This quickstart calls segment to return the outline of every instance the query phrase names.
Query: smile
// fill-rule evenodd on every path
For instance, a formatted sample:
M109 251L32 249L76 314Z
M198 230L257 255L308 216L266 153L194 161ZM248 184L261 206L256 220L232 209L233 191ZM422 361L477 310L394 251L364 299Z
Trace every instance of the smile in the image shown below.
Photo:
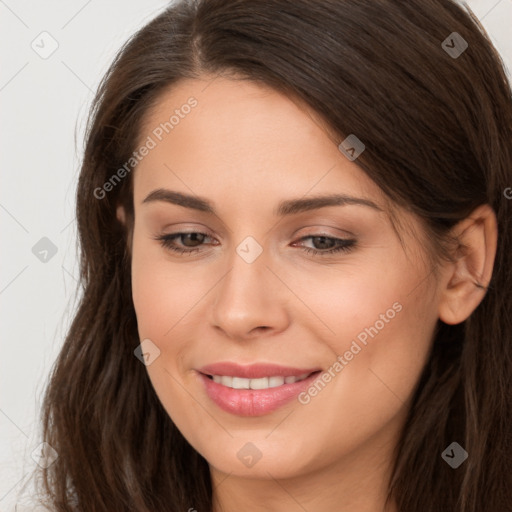
M201 367L196 373L203 391L209 401L224 411L234 415L248 417L266 415L297 399L298 395L310 386L317 377L321 374L321 370L317 368L295 368L266 363L262 364L241 365L231 362L221 362Z

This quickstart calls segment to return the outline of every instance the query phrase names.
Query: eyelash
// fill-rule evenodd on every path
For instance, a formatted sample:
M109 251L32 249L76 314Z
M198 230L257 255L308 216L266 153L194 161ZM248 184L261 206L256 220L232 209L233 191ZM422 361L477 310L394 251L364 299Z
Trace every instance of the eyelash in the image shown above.
M347 253L354 249L356 242L354 239L341 239L333 237L329 237L324 235L309 235L298 240L303 241L312 238L324 238L328 240L333 240L342 244L335 248L324 250L319 250L307 247L302 247L305 252L320 256L331 255L335 253L343 252ZM155 237L155 240L158 240L164 248L180 254L190 254L199 251L199 248L195 248L187 249L179 248L174 245L174 239L184 235L197 234L207 237L210 235L200 232L178 232L178 233L162 235Z

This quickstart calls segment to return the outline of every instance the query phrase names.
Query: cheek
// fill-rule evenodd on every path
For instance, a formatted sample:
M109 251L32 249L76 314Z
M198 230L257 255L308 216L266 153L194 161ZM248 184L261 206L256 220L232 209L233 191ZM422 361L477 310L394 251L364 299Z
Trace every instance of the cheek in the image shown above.
M182 367L182 354L185 350L189 339L182 333L193 332L194 327L193 323L194 317L191 310L208 287L208 281L204 279L191 279L184 270L176 271L176 267L166 261L164 251L146 241L140 242L135 234L134 238L132 264L132 296L137 318L138 331L140 340L149 339L159 349L159 355L146 369L154 390L162 404L174 422L186 431L190 430L187 420L193 409L197 423L201 424L205 420L190 402L190 397L180 383Z
M331 378L325 375L329 391L318 393L353 409L354 414L361 410L372 411L385 418L388 413L387 408L398 409L409 397L426 363L437 319L435 302L425 277L425 269L410 263L400 251L391 252L387 258L365 263L363 268L349 265L335 269L326 268L308 276L297 276L295 290L315 315L308 315L310 325L317 325L316 333L321 336L322 342L329 347L332 355L326 366L331 369ZM320 411L323 399L315 400ZM317 391L311 390L316 397Z
M317 452L324 450L324 461L334 462L341 454L350 452L355 446L362 446L382 430L398 428L400 421L404 420L408 404L426 362L435 323L428 315L421 312L421 303L416 296L398 293L393 290L389 293L360 296L353 294L351 300L344 300L344 309L333 307L324 319L337 332L336 337L325 336L324 340L333 352L332 361L327 361L324 381L316 385L312 385L301 398L303 419L300 433L306 439L318 439L317 443L300 445L300 457L311 466L317 458ZM322 418L322 436L318 436L316 423L311 425L310 418ZM321 438L329 439L329 446L325 448ZM280 439L285 444L287 432Z
M301 269L283 265L278 270L282 281L293 284L293 292L300 301L295 301L297 310L304 311L305 315L295 315L299 323L307 322L309 327L316 325L317 335L322 334L322 340L327 343L339 354L341 350L347 350L346 343L359 335L362 342L371 335L364 329L376 325L378 332L389 331L388 325L397 324L406 329L403 316L410 317L415 328L419 327L425 316L420 313L426 306L425 289L416 290L424 277L425 271L409 262L399 248L391 246L371 257L357 255L348 257L336 265L310 265ZM406 307L408 313L398 311Z
M178 384L185 372L189 371L184 362L184 356L189 352L198 327L198 315L203 318L201 311L208 292L219 278L205 268L189 267L185 264L177 265L170 261L164 250L157 245L144 240L140 241L135 234L132 264L132 296L137 319L138 332L140 340L149 339L159 349L159 356L146 368L156 393L168 411L173 411L173 420L188 416L181 405L190 402L190 396L184 393L182 385Z
M132 297L136 313L139 330L139 334L144 337L153 338L162 342L171 338L174 329L178 322L180 327L188 321L187 314L205 293L212 279L199 276L197 271L190 272L170 261L165 251L160 247L158 242L147 240L135 232L133 246L133 252L131 272L132 276Z

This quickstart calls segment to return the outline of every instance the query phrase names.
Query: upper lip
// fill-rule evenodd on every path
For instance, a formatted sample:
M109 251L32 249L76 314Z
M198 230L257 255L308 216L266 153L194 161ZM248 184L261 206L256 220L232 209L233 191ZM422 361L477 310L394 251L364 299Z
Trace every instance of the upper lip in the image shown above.
M258 363L243 366L233 362L219 362L204 366L198 369L199 372L208 375L230 376L244 378L254 379L273 376L299 376L305 374L309 374L320 370L320 368L305 368L289 367L268 363Z

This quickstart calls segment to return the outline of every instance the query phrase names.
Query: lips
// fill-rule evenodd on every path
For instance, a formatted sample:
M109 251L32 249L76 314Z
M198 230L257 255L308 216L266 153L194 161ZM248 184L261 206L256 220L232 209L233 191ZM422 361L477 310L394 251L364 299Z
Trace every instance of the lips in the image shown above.
M271 364L256 364L244 366L228 362L222 362L202 367L197 372L207 395L216 405L227 412L241 416L258 416L267 414L288 403L309 386L316 378L321 370L317 368L304 368L288 367Z

